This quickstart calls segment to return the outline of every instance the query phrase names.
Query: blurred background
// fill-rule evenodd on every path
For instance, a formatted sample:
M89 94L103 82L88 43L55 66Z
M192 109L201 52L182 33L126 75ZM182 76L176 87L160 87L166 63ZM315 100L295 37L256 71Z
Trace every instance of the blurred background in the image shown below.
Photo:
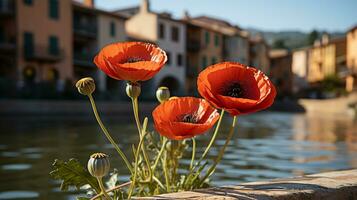
M98 109L117 142L130 154L130 146L137 141L130 104L124 90L125 82L113 80L100 71L93 63L93 58L101 48L110 43L121 41L143 41L156 44L166 51L168 56L168 63L152 80L142 83L143 92L140 96L142 115L150 116L153 108L157 105L154 96L157 86L168 86L173 95L181 96L185 95L198 96L196 88L196 77L206 66L223 61L236 61L263 70L277 86L278 94L275 104L267 111L239 118L237 132L213 180L214 185L237 184L243 182L272 179L335 170L357 168L357 16L355 0L319 0L313 1L255 0L247 1L225 0L219 2L212 0L126 0L82 0L0 0L0 199L75 199L75 192L59 192L59 183L48 176L54 158L67 159L75 157L85 164L90 154L99 151L115 155L115 151L102 135L92 115L89 103L85 97L78 94L74 85L79 78L90 76L95 79L97 87L94 96L98 101ZM122 181L126 181L128 176L120 159L112 156L112 166L120 170ZM224 142L224 130L209 156L215 156L219 148ZM209 134L198 138L200 144L205 145L209 138ZM188 165L188 161L184 158L181 165Z

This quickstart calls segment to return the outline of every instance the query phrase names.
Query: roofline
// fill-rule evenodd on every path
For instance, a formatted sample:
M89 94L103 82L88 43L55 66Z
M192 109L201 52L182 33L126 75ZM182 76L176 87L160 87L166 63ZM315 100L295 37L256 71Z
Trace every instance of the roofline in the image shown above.
M120 19L125 20L126 20L129 18L120 14L114 13L99 9L95 8L89 7L86 6L81 3L72 1L72 4L73 8L77 8L91 12L94 12L96 14L101 14L106 15Z

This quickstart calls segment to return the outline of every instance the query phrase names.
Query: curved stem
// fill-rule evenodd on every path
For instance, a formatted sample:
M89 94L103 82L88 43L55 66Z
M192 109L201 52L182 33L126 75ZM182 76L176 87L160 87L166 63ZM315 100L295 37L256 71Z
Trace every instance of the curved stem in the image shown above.
M165 192L170 192L170 184L167 168L167 151L165 151L164 159L162 160L163 164L162 163L164 172L166 186L166 190L168 190Z
M237 118L238 117L234 116L232 124L230 128L230 130L224 145L221 149L218 155L214 161L214 163L209 169L204 177L201 181L199 185L201 186L207 178L208 178L212 175L216 168L216 167L221 160L230 141L234 133Z
M125 155L118 145L115 142L106 128L102 122L97 110L96 105L94 99L91 94L89 95L88 96L91 103L92 108L96 119L103 132L107 138L114 147L120 156L124 161L127 167L131 174L133 173L131 164L130 163Z
M196 146L196 141L194 137L192 139L192 156L190 166L190 171L192 171L193 166L195 158Z
M141 125L139 115L138 101L137 98L131 98L133 107L134 115L134 116L138 130L139 134L140 137L144 139L143 133L141 131ZM150 163L146 150L144 146L142 146L141 149L142 150L144 159L148 169L150 180L152 177L152 173ZM140 150L139 147L138 150Z
M135 189L136 180L138 169L138 165L140 149L143 143L146 131L147 123L148 119L146 118L145 118L143 127L142 132L142 137L140 139L140 143L139 141L138 147L136 151L135 158L134 174L133 176L132 183L129 190L128 199L131 199L132 194L134 189Z
M111 200L110 196L108 195L106 191L103 183L102 178L97 178L101 191L102 195L103 194L107 200Z
M125 187L131 184L131 181L124 183L114 187L108 190L105 191L108 193L121 188L124 187ZM98 194L89 200L93 200L97 199L103 195L105 194L101 193L99 194Z
M166 146L167 140L166 138L163 138L162 144L163 143L158 155L156 159L152 168L152 171L155 172L155 170L162 155L164 151Z
M192 170L196 168L195 167L199 166L202 161L207 155L210 149L214 143L219 131L223 117L225 112L223 108L221 111L220 117L216 126L215 130L209 143L204 152L198 161L195 165Z

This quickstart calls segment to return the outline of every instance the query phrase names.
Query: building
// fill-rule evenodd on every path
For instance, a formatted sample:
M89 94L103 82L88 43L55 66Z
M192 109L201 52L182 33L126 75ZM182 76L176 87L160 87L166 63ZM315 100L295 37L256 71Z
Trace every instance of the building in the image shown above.
M229 61L235 62L239 62L246 65L249 65L249 33L240 29L237 27L231 27L235 29L233 29L231 34L226 34L225 37L224 42L225 40L224 47L224 60Z
M196 80L198 73L210 65L225 61L242 62L240 63L248 64L249 52L249 48L248 33L240 29L239 27L231 25L230 23L223 20L206 16L192 17L186 12L183 20L187 23L187 58L188 62L187 67L187 92L192 95L196 95L197 91Z
M293 92L292 89L293 82L292 61L292 55L288 50L282 49L278 49L280 50L272 50L269 52L270 62L271 62L270 67L270 78L273 82L277 89L278 98L279 97L283 98L286 97L291 96Z
M270 68L269 51L269 47L268 45L262 36L258 35L251 38L250 37L249 44L249 65L256 68L260 70L266 74L269 74Z
M22 88L27 85L34 89L40 84L43 86L53 85L58 91L63 90L65 80L71 79L73 75L72 66L72 49L71 45L72 39L72 14L67 12L71 10L72 0L25 1L21 0L2 0L0 6L0 50L1 52L0 77L7 78L12 81L20 88Z
M350 74L347 79L346 82L346 87L347 91L351 91L356 89L357 87L357 26L354 27L347 31L347 52L346 54L347 66L349 70Z
M293 81L293 85L292 90L294 94L298 93L302 90L308 88L308 83L307 79L308 75L309 63L310 47L307 47L303 48L297 49L292 52L292 65Z
M328 35L324 35L320 41L316 41L312 49L311 49L309 57L310 57L308 76L308 81L312 83L321 81L325 78L332 75L336 75L344 79L346 78L347 67L346 66L346 39L345 37L330 39Z
M102 92L109 90L114 90L118 88L120 84L117 80L112 79L107 76L94 65L93 60L98 51L105 46L111 43L118 42L122 42L127 40L127 36L125 30L125 21L127 18L119 14L104 11L94 8L94 0L87 0L82 3L73 2L73 43L74 55L73 59L74 67L74 72L75 80L85 76L91 76L96 79L98 90Z
M126 21L125 25L128 36L137 40L148 41L156 44L161 48L166 51L168 57L168 61L166 65L154 78L144 85L146 93L143 95L152 98L154 92L158 87L163 86L169 87L172 94L177 95L184 93L185 88L184 88L186 80L186 58L186 25L183 21L172 18L170 14L166 13L156 13L150 10L150 4L148 0L142 0L142 2L139 9L130 13L134 14ZM122 13L119 9L116 13ZM129 9L126 9L125 14Z

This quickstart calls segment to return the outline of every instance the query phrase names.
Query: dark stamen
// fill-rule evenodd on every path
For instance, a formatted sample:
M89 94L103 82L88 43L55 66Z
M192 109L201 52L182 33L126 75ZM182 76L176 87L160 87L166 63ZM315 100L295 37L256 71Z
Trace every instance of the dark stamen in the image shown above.
M238 98L240 98L244 96L244 91L242 87L239 83L231 83L233 84L229 84L227 88L226 86L223 90L223 94L224 96L228 96Z
M198 121L198 117L197 114L193 113L194 114L190 113L192 114L185 114L179 117L179 121L181 122L190 123L194 123L194 124L198 123L199 119Z
M144 59L137 57L131 57L133 58L128 58L126 62L127 63L133 63L142 61L146 61Z

